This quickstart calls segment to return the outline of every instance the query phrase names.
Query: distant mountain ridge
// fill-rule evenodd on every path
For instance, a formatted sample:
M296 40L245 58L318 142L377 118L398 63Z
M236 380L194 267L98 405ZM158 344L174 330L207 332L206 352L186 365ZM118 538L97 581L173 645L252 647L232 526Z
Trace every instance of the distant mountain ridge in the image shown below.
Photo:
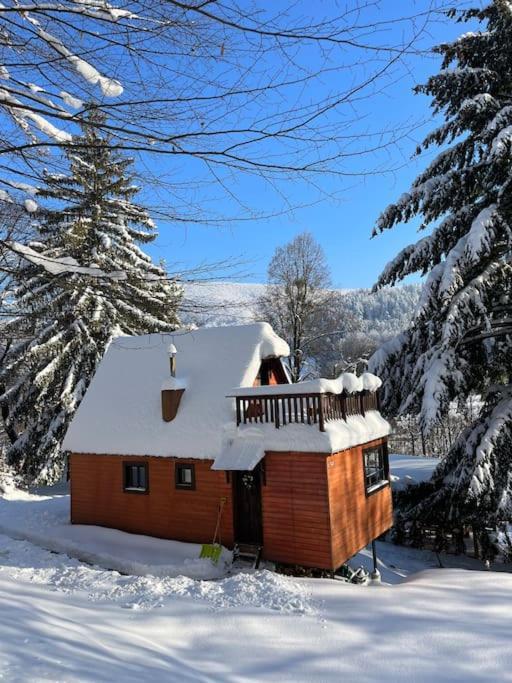
M205 326L231 325L247 323L257 319L257 301L264 291L267 285L229 282L209 282L185 285L184 299L182 307L181 318L184 323ZM418 283L379 290L376 294L367 289L341 290L347 309L361 321L361 331L380 339L396 335L407 327L416 310L422 286Z

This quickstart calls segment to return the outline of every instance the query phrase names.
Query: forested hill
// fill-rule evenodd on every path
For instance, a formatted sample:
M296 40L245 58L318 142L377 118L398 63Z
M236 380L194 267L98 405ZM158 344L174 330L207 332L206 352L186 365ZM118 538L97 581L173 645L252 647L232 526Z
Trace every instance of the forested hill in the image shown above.
M183 323L194 323L200 326L212 326L238 324L254 320L256 316L256 301L265 289L265 285L228 282L193 283L185 286L185 294L181 318ZM375 294L366 289L342 290L347 309L361 321L361 330L379 338L393 336L405 328L413 315L420 295L421 285L414 284L382 289Z

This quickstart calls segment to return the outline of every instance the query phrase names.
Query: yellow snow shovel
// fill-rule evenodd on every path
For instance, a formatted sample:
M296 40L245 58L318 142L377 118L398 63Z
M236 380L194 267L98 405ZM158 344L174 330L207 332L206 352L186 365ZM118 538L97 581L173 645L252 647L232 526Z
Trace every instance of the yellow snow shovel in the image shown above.
M220 503L214 535L211 544L203 544L200 553L200 559L210 559L213 564L217 564L220 558L222 550L220 531L220 525L223 509L227 500L224 496L220 501ZM218 536L218 542L216 541Z

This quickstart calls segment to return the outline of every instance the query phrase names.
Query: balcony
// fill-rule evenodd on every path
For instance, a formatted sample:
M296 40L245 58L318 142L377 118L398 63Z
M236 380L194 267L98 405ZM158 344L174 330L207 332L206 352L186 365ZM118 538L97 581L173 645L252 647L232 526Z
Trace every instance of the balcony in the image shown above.
M326 424L338 420L347 420L348 416L359 415L364 417L366 411L379 411L379 399L378 390L371 391L365 389L353 392L343 391L336 393L328 391L308 391L299 384L264 386L235 390L228 396L235 398L237 427L243 424L273 424L278 429L289 424L300 424L317 425L321 432L326 431Z

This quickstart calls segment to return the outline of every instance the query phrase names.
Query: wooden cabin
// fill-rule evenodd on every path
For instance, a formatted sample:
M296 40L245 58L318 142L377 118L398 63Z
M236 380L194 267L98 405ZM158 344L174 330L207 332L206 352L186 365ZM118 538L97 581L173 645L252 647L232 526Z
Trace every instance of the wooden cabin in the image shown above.
M70 452L71 523L106 526L130 532L196 543L211 542L221 504L220 541L228 548L239 542L261 548L262 557L275 562L333 570L393 525L387 446L389 426L378 411L378 379L372 375L345 374L334 380L321 379L290 385L281 359L289 354L288 346L264 323L114 339L110 345L68 430L63 447Z

